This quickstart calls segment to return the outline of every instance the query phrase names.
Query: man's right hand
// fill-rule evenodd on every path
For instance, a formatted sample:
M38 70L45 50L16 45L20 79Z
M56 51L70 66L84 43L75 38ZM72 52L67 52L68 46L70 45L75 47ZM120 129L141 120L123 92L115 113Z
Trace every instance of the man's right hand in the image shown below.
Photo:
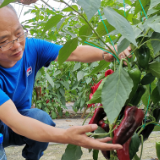
M110 137L108 137L101 139L95 139L88 137L87 137L86 133L89 132L91 132L97 129L99 127L95 124L88 124L90 125L80 126L74 126L67 129L65 133L66 143L72 144L84 147L84 148L100 150L104 151L111 150L115 150L122 149L122 146L119 144L115 144L105 143L112 140Z

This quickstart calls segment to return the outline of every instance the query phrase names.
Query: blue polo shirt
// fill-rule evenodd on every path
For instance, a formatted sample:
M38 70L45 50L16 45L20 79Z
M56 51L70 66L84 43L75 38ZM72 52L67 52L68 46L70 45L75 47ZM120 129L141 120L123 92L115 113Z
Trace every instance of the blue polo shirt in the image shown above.
M59 51L60 50L62 46L51 43L43 40L32 38L31 39L27 38L26 39L25 47L24 51L23 56L13 67L9 68L4 68L0 65L0 105L1 105L10 99L12 100L19 111L24 109L28 109L31 108L32 96L32 95L36 74L41 67L49 65L51 61L54 61L58 55Z

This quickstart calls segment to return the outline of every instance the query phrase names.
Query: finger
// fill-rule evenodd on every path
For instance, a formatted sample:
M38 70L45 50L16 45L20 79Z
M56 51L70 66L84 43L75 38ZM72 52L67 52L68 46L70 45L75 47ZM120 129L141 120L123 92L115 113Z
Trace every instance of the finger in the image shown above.
M112 62L114 58L112 54L107 53L106 55L105 53L105 60L109 62Z
M132 50L130 45L127 49L129 50L127 51L131 51Z
M107 142L112 141L112 138L108 137L100 139L96 139L101 142Z
M98 127L98 125L96 124L91 124L87 125L79 127L79 133L84 133L91 132L97 129Z
M85 138L89 140L86 140L87 144L86 142L87 146L84 147L89 148L100 150L105 150L103 151L110 150L116 150L124 148L121 146L123 145L117 144L113 144L101 142L98 140L87 137Z
M126 57L131 58L132 57L131 53L127 50L125 50L124 53Z
M107 144L106 142L107 146L107 150L116 150L123 149L123 146L119 144ZM106 151L106 149L101 149L102 151Z
M119 53L119 58L121 59L125 58L125 53L123 51L120 55Z

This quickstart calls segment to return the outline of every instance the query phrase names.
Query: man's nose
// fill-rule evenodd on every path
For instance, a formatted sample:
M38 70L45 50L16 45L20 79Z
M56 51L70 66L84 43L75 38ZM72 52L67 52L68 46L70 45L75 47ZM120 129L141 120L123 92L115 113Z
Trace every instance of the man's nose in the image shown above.
M20 41L19 43L18 39L17 39L13 41L13 46L10 48L14 50L20 47Z

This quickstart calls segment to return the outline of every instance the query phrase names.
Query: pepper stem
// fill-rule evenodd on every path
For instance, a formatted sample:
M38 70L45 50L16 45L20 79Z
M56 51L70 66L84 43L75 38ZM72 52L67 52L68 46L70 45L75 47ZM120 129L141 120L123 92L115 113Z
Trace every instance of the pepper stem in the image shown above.
M129 70L131 70L131 66L127 60L126 59L122 59L121 62L125 61L127 64Z

